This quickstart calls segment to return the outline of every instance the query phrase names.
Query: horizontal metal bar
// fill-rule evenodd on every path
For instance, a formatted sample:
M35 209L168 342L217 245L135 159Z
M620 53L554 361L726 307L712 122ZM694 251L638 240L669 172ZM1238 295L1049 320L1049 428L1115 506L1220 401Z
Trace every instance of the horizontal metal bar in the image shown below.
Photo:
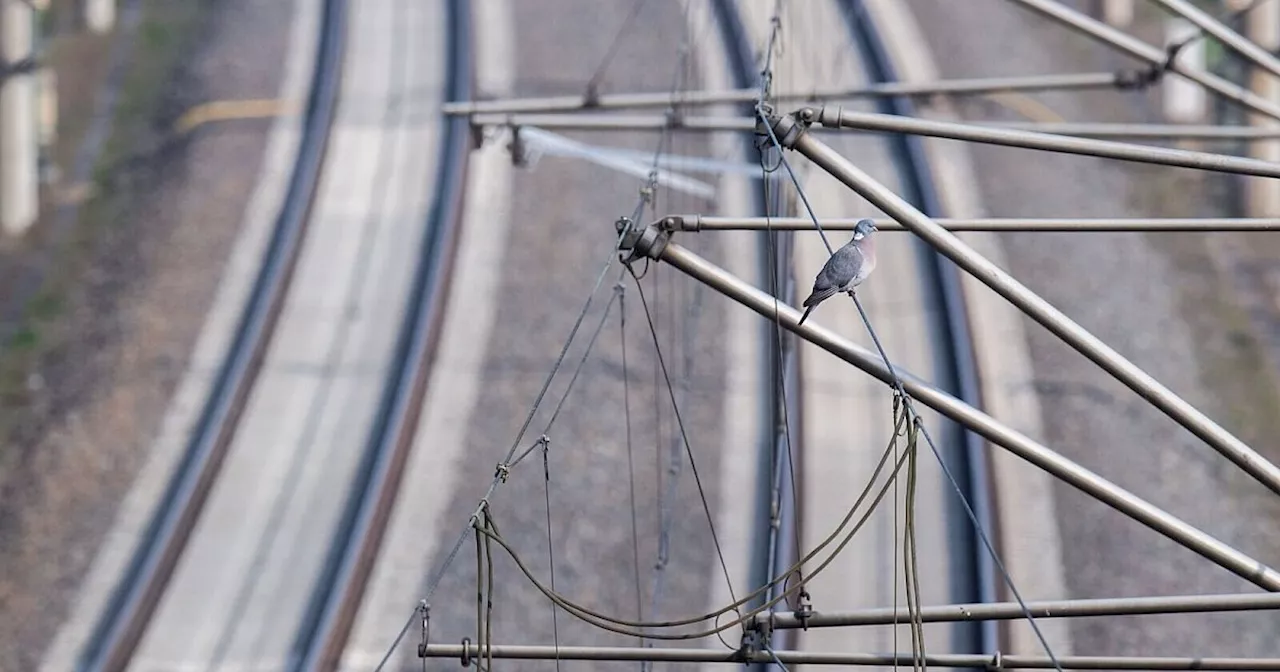
M755 129L755 117L705 116L671 116L656 114L526 113L484 113L472 115L472 124L479 126L531 126L548 129L592 131L659 131L673 129L709 131L749 131ZM1152 124L1007 122L977 122L964 125L970 128L1004 129L1083 138L1124 138L1154 140L1264 140L1280 138L1280 126L1231 126ZM866 132L905 132L859 127L849 127ZM828 130L819 127L812 130Z
M1002 447L1191 550L1267 590L1280 591L1280 573L1138 497L957 398L921 380L899 367L894 367L907 393L924 404L971 429L992 443ZM709 262L677 244L666 241L666 234L650 226L635 244L633 253L665 262L838 357L887 383L892 379L883 361L876 355L838 334L809 321L798 326L799 311Z
M1168 60L1166 50L1154 46L1094 18L1054 0L1010 0L1081 33L1115 48L1156 68L1163 68ZM1266 99L1222 78L1189 65L1176 58L1167 63L1169 70L1195 82L1229 100L1275 119L1280 119L1280 107Z
M778 119L776 136L786 138L783 143L806 157L891 217L896 219L966 271L992 289L1074 349L1092 361L1272 491L1280 495L1280 468L1210 418L1005 271L991 262L953 234L944 230L908 202L810 134L799 133L784 119Z
M1116 86L1117 76L1112 72L1091 72L1024 76L939 80L928 82L889 82L853 88L846 87L817 89L811 92L776 92L775 99L788 102L870 98L906 95L916 96L935 95L978 95L992 93L1108 88ZM452 115L486 113L558 112L594 109L636 109L675 106L688 106L754 102L759 95L759 88L716 91L653 92L600 94L593 100L585 95L576 95L446 103L442 107L444 113Z
M1261 160L1210 153L1116 142L961 123L929 120L897 115L858 112L824 107L820 109L807 108L796 113L800 118L827 126L912 134L1040 150L1231 173L1236 173L1268 177L1280 177L1280 164Z
M1100 138L1120 138L1158 140L1264 140L1280 138L1280 126L1200 125L1123 123L1019 122L981 123L987 127L1026 130L1077 137Z
M755 119L751 117L704 116L671 116L656 114L630 115L616 114L595 114L585 113L577 114L555 113L542 114L532 113L496 114L474 114L471 119L473 126L530 126L548 129L560 129L590 131L659 131L673 129L712 131L751 131L755 129Z
M1071 600L1027 602L1025 606L1033 618L1062 618L1267 610L1280 609L1280 593L1235 594ZM907 609L878 608L839 613L814 612L802 619L794 612L772 612L757 614L754 623L774 629L784 629L884 625L909 622L910 613ZM1016 602L929 606L918 609L922 622L938 622L1012 620L1025 618L1023 607Z
M845 665L868 666L912 665L912 653L886 654L836 653L778 650L773 652L698 648L675 648L494 645L487 647L469 643L464 645L428 644L422 652L428 658L451 658L475 660L485 654L497 659L683 662L692 663L771 663L775 655L782 664ZM1183 670L1239 671L1243 670L1280 671L1280 658L1216 658L1085 656L1068 656L1056 658L1064 669ZM968 654L928 654L923 658L927 666L976 668L997 667L993 656ZM1050 658L1038 656L1000 655L998 668L1051 669L1055 666Z
M939 218L932 220L947 231L1076 232L1255 232L1280 231L1280 218L1165 218L1137 219L1010 218L959 219ZM723 230L753 230L816 231L810 218L789 217L770 218L756 217L726 217L685 214L668 216L660 221L664 227L688 232ZM824 230L851 231L862 218L819 219ZM901 223L889 218L871 218L880 231L908 231Z

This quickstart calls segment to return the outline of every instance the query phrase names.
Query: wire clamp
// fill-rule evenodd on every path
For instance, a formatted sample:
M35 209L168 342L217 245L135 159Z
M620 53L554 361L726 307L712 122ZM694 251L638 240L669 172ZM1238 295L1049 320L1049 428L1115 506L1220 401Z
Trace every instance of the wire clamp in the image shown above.
M807 631L808 627L808 619L812 616L813 612L811 601L811 597L807 590L802 589L798 595L798 603L795 615L803 630Z
M500 463L496 466L494 477L500 480L501 483L506 483L510 474L511 466L505 463Z
M471 661L470 649L471 641L470 637L463 637L461 644L462 650L460 660L462 667L470 667Z
M1002 653L998 648L994 653L991 661L987 664L986 669L993 672L999 671L1003 669L1002 664Z
M418 648L418 658L426 658L428 643L429 645L430 619L430 607L426 600L422 600L419 606L419 610L422 614L421 629L421 641Z

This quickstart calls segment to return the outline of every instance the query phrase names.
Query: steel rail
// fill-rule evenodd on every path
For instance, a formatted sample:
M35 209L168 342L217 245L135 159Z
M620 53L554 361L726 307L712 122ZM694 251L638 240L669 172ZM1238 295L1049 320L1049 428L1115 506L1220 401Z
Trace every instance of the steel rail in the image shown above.
M1241 611L1280 610L1280 593L1239 594L1091 599L1027 602L1025 606L1034 618L1070 618L1085 617L1155 615ZM837 613L812 612L803 618L793 612L771 612L756 614L753 626L776 630L784 629L884 625L907 620L908 611L890 608L877 608ZM1012 620L1025 618L1023 607L1016 602L942 605L921 607L918 615L925 622Z
M896 81L877 83L862 87L820 89L810 93L780 93L775 96L780 101L798 102L822 100L948 95L956 96L1014 92L1032 92L1110 88L1122 85L1122 77L1112 72L1090 72L1006 77L972 78L913 83ZM683 107L754 102L760 93L757 87L744 87L725 91L652 92L600 94L595 97L580 95L520 98L485 101L465 101L445 104L442 108L445 114L460 115L495 113L569 112L583 110L665 108L673 105Z
M1217 76L1184 64L1175 58L1170 59L1167 51L1142 41L1122 31L1053 0L1009 0L1127 54L1148 64L1155 73L1161 73L1166 69L1193 81L1229 100L1272 118L1280 119L1280 107L1242 87Z
M479 645L468 642L460 645L428 644L421 652L426 658L458 658L466 663L490 655L495 659L550 660L641 661L703 663L771 663L775 661L786 664L873 666L911 666L915 660L913 653L885 654L823 653L783 650L664 648L567 646ZM1069 656L1056 658L1064 669L1099 670L1137 670L1280 671L1280 658L1218 658L1111 656ZM1054 662L1047 657L1015 655L996 655L956 654L928 654L923 657L923 665L936 668L1037 669L1054 669Z
M1256 585L1270 591L1280 591L1280 573L1116 485L968 404L922 380L900 367L894 367L907 392L914 398L1082 491ZM633 255L665 262L767 318L773 319L775 306L773 297L669 240L668 234L655 227L648 227L630 242ZM784 327L836 356L887 383L893 379L878 355L813 322L797 325L801 313L787 305L779 305L778 318Z
M1119 218L1115 219L1093 218L993 218L963 219L935 218L934 223L949 231L1038 232L1259 232L1280 231L1280 218ZM668 230L689 232L768 229L799 231L815 231L811 219L798 217L775 218L707 216L696 214L676 214L659 219L656 224ZM824 230L851 231L860 219L848 218L819 219ZM881 217L872 219L879 230L900 232L909 230L896 220Z
M939 385L975 408L982 407L981 388L960 271L935 250L921 241L913 241L914 251L921 260L923 298L931 313L929 331L935 342ZM947 536L952 601L996 602L1001 583L994 559L982 542L978 530L954 499L948 496L944 522L951 531ZM954 494L968 503L979 526L988 534L993 545L998 548L987 446L980 436L957 423L944 423L939 429L939 457L950 464L960 491ZM943 213L921 137L895 134L886 138L898 168L904 196L931 215ZM893 62L863 1L842 4L844 15L871 79L891 82L897 78ZM1000 650L1000 633L995 623L956 624L953 640L959 648L953 652L988 653ZM910 116L915 112L911 99L898 97L878 100L881 112Z
M330 546L330 557L316 581L306 619L298 630L290 660L295 671L338 670L346 643L380 547L399 490L403 469L412 449L433 358L439 338L465 192L467 159L471 138L465 119L447 116L441 120L443 135L440 164L435 177L434 199L428 214L420 251L390 372L343 517ZM449 42L449 72L445 85L445 99L456 100L470 96L472 87L470 0L447 0L446 6Z
M81 655L78 669L89 671L124 669L140 640L190 536L227 453L277 321L304 240L326 150L341 78L341 57L345 46L347 1L324 0L316 48L316 55L294 168L269 243L240 321L184 454L143 537Z
M953 234L940 227L925 215L810 134L804 133L791 117L774 119L776 133L784 145L799 152L931 244L977 278L1152 404L1274 492L1280 495L1280 469L1208 417L1010 275L979 254Z
M827 108L805 108L796 113L799 119L832 128L846 128L897 133L906 133L1014 147L1205 170L1280 178L1280 163L1218 154L1043 133L970 124L912 118Z

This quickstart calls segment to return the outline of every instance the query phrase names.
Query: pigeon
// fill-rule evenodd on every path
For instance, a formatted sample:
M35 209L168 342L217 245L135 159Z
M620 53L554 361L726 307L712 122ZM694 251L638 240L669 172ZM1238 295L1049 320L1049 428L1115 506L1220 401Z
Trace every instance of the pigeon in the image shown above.
M813 309L820 303L838 293L851 292L867 278L876 266L876 256L873 234L877 229L871 219L862 219L855 226L853 235L851 240L833 253L816 277L811 294L803 303L805 310L797 325L802 325Z

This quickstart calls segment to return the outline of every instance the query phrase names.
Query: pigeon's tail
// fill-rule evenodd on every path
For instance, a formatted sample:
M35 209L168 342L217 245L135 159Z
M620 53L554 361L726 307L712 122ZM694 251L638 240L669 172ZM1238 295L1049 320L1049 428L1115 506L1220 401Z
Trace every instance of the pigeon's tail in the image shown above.
M805 310L797 325L798 326L802 325L809 315L813 308L815 304L813 305L808 305Z

